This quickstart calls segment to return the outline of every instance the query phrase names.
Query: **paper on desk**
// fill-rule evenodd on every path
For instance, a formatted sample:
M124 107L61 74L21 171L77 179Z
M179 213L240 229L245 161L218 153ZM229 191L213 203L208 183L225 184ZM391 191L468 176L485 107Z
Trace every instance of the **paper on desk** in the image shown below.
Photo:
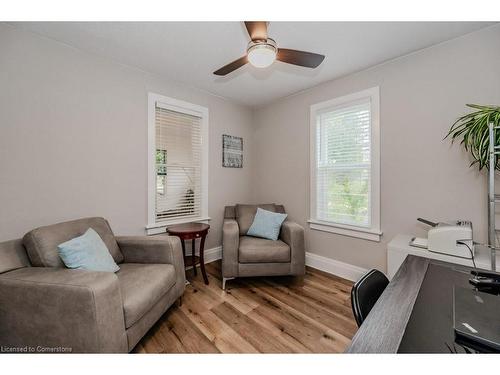
M413 237L415 238L412 238L409 244L411 246L427 249L428 247L428 240L425 238Z

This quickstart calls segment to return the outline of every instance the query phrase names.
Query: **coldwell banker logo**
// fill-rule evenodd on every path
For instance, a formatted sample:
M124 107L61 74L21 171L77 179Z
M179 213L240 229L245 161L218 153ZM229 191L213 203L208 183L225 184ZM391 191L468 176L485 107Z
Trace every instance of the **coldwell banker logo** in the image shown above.
M72 347L64 347L58 346L54 347L36 346L24 346L20 347L16 346L0 346L0 353L72 353Z

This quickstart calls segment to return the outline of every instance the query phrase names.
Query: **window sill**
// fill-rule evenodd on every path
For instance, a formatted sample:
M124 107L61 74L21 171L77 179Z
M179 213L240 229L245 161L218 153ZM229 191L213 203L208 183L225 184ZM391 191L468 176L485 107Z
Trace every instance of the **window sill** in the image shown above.
M351 226L336 224L329 223L310 219L308 221L310 229L315 230L338 234L346 236L368 240L376 242L380 242L380 239L383 233L381 231L377 230L368 229Z
M167 221L149 224L145 227L147 235L153 235L163 233L165 233L167 227L172 225L188 223L195 222L207 222L212 219L209 217L202 218L186 218Z

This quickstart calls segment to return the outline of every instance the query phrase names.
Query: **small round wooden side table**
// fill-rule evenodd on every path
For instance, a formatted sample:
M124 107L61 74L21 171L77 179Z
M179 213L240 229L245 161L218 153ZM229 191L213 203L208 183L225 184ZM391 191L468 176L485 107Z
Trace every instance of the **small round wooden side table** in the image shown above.
M166 232L170 235L179 237L181 241L185 265L186 268L192 266L195 277L197 274L196 265L199 264L205 284L209 284L204 264L204 243L210 227L208 224L198 223L187 223L183 224L173 225L167 228ZM192 256L186 256L185 245L185 240L192 240ZM195 243L198 238L200 239L200 247L199 256L195 256Z

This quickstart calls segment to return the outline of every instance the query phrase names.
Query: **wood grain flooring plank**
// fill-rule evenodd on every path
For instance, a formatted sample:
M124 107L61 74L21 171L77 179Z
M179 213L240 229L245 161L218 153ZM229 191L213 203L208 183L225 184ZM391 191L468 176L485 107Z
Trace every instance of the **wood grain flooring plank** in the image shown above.
M195 325L191 323L189 319L180 309L177 308L172 311L168 322L172 324L168 326L168 334L174 336L181 344L185 353L218 353L220 352L210 340L205 336L202 333ZM161 344L166 344L168 343L160 340ZM164 332L166 337L167 332ZM166 352L166 345L164 347ZM169 338L173 339L172 336Z
M309 288L315 290L319 292L327 293L329 297L342 303L346 301L350 301L350 293L345 292L336 287L328 286L316 280L305 279L303 287L306 291Z
M142 340L143 344L142 345L146 353L163 353L164 351L163 346L159 343L158 338L159 340L158 333L158 329L154 330L152 329Z
M223 303L213 309L214 313L227 324L233 328L241 336L260 352L265 353L285 353L289 352L289 349L273 336L267 334L266 330L255 321L240 312L227 303Z
M279 286L268 286L270 287L259 288L269 295L275 298L284 304L289 306L301 313L328 327L329 328L334 330L351 340L357 329L357 327L353 320L352 314L348 317L347 317L332 310L324 306L321 302L307 297L289 289Z
M314 352L318 353L327 352L342 352L350 342L350 339L337 332L332 330L321 322L317 321L275 298L260 288L255 288L251 287L250 290L252 294L250 298L258 298L263 301L261 306L254 310L259 311L287 334ZM325 345L318 345L322 338Z
M218 350L224 353L258 353L258 350L240 336L236 332L209 309L202 307L193 299L185 299L185 300L180 308L194 325L216 346Z
M329 293L327 293L305 286L299 289L292 287L289 288L290 293L306 301L306 302L314 304L323 308L337 315L342 317L347 320L353 320L352 310L350 304L350 298L343 301L333 296Z
M344 286L343 290L346 292L350 292L353 283L350 281L340 277L314 268L308 267L306 267L306 275L313 277L321 278L323 281L332 282Z
M162 353L186 353L187 351L182 342L179 336L173 330L173 324L169 315L169 319L164 319L161 323L157 334L155 334L155 337L160 344L162 348Z
M211 274L207 274L209 281L209 285L205 285L202 280L192 280L191 282L194 288L208 295L219 303L225 302L230 304L238 310L244 314L246 314L257 306L251 301L239 298L227 293L218 286L216 280Z
M274 279L266 278L262 280L273 286L279 287L283 290L288 290L296 292L301 295L310 297L319 301L330 301L343 306L347 300L350 304L350 292L346 293L341 291L337 288L318 283L307 279L300 285L289 284L289 285L278 282Z
M281 343L289 349L288 353L313 353L313 351L303 344L298 340L287 332L285 328L271 320L263 313L258 309L253 309L247 316L267 330L268 334L273 336Z
M343 352L349 343L356 329L350 306L350 291L352 283L338 277L307 267L305 278L283 277L240 278L228 282L226 291L221 290L221 260L206 265L210 285L204 285L200 275L194 276L191 270L187 273L191 284L186 287L182 306L172 306L151 329L133 350L137 353L309 353L320 353Z
M136 353L143 354L147 353L146 349L144 347L141 342L139 343L138 343L134 350Z

